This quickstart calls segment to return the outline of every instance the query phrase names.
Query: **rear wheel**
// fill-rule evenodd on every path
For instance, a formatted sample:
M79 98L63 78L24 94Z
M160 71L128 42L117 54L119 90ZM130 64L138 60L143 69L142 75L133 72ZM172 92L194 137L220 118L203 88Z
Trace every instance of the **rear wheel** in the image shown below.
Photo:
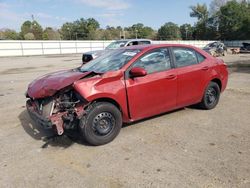
M200 104L199 104L201 108L206 109L212 109L218 104L220 96L220 89L217 83L213 82L210 82L205 91L204 95Z
M89 106L89 108L85 111L87 111L86 115L81 119L80 123L80 127L83 138L90 144L93 145L102 145L110 142L119 134L122 124L122 117L121 113L118 108L114 105L110 103L106 102L99 102Z

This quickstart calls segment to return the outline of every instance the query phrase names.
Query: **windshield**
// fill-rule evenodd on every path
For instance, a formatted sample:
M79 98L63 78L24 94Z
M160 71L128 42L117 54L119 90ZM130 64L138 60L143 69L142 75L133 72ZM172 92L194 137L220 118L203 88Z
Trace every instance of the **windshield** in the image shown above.
M106 49L116 49L122 47L124 47L127 42L126 40L121 40L123 41L119 41L113 42L106 47Z
M105 73L105 72L118 70L131 60L134 56L140 52L140 50L132 49L134 50L128 49L116 49L118 50L110 51L93 60L88 63L83 65L80 69L81 72L88 72Z
M212 42L214 43L210 43L205 46L207 48L212 48L217 47L217 42Z

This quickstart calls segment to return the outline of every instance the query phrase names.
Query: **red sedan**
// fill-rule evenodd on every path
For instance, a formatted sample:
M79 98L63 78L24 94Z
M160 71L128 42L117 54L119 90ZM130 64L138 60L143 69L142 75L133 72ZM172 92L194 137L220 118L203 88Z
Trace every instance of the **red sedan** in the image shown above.
M159 45L133 46L115 50L107 53L76 69L58 72L46 75L35 80L29 84L27 95L27 108L30 115L40 124L45 128L54 128L59 136L71 129L79 130L83 138L92 145L98 145L105 144L113 140L118 134L122 126L123 122L131 122L159 114L193 104L197 104L204 109L213 109L217 104L221 94L226 88L228 77L227 65L221 60L215 58L202 50L192 46L166 44Z

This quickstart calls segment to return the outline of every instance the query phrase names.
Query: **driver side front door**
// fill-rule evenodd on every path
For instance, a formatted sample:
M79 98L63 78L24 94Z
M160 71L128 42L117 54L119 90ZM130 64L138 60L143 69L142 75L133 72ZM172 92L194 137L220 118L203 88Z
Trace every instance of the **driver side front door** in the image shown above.
M168 111L176 107L177 85L177 79L176 70L171 68L171 61L168 48L159 48L159 49L151 51L147 53L134 63L131 68L134 67L139 67L143 68L147 71L147 75L143 77L138 77L132 78L128 76L126 80L126 84L128 99L128 104L129 108L130 116L132 120L137 120L155 115L161 113Z

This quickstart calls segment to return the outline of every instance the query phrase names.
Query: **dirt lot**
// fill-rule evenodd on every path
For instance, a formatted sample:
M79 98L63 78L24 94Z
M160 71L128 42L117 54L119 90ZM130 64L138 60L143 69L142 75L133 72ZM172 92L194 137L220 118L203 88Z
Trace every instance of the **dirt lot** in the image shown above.
M77 141L73 141L64 136L50 140L45 139L52 133L43 130L32 124L25 109L25 99L24 95L28 83L40 75L57 70L74 67L80 64L81 55L64 55L66 56L24 57L0 58L0 112L1 116L0 133L1 146L0 151L0 187L135 187L250 187L250 67L250 55L229 55L223 59L232 67L227 90L222 94L220 102L214 110L206 111L189 108L182 109L124 127L117 138L110 144L97 147L91 147Z

